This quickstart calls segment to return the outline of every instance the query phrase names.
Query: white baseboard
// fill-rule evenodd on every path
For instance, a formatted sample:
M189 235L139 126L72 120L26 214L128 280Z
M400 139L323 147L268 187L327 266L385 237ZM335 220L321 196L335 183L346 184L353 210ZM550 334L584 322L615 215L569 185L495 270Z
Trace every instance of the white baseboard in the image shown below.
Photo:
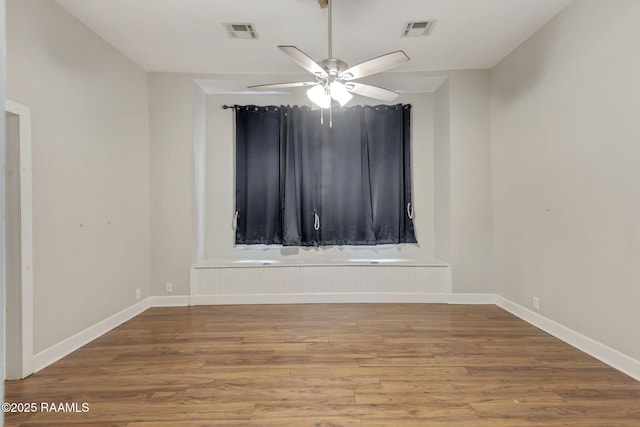
M317 303L447 303L447 294L429 293L412 294L406 293L306 293L304 294L273 294L209 295L191 296L191 305L221 305L244 304L294 304Z
M152 296L135 304L35 355L33 359L34 372L41 370L127 321L152 307L161 307L218 304L283 304L306 303L439 303L460 304L494 304L520 318L635 379L640 381L640 361L579 333L501 296L493 294L380 294L348 294L299 294L277 295L236 295L214 296Z
M496 304L496 299L497 295L493 294L454 294L456 293L447 295L447 304L458 304L469 305L473 304L488 305Z
M169 307L190 306L190 297L187 295L177 295L175 296L151 296L146 299L149 303L150 307Z
M78 333L34 355L33 360L33 364L34 372L37 372L59 360L118 326L143 312L150 307L148 298L137 303Z
M501 296L496 295L496 305L525 321L537 327L561 340L635 379L640 381L640 361L622 353L604 344L592 339L524 307Z
M181 295L179 296L152 296L140 301L135 304L84 330L34 355L33 360L34 372L37 372L52 364L122 324L152 307L183 306L189 306L189 295Z

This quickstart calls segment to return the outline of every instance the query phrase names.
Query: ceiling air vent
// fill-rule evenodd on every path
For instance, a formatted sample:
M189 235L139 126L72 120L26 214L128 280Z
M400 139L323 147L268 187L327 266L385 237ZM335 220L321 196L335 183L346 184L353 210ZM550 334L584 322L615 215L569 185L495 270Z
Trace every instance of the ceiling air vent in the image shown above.
M245 23L223 23L224 26L228 33L231 38L250 39L257 39L258 37L253 24Z
M437 21L438 20L425 20L427 21L422 21L406 22L402 35L402 37L413 37L428 36L431 32Z

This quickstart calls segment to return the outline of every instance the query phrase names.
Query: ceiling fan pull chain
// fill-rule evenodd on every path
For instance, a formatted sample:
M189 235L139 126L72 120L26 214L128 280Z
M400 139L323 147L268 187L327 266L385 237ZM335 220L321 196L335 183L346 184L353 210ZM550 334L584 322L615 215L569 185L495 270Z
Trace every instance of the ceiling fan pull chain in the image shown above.
M331 129L332 127L332 108L330 105L329 110L329 125Z

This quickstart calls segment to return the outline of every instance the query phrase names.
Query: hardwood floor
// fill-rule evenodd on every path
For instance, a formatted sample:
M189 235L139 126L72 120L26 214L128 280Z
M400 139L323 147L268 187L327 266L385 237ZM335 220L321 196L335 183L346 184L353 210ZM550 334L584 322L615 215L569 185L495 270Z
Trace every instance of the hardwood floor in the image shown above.
M439 304L314 304L306 305L212 306L169 308L153 308L24 381L8 381L5 385L6 402L36 402L38 413L5 414L7 426L249 426L456 426L640 426L640 383L518 319L495 306L466 306ZM77 403L79 412L41 412L41 403ZM89 412L81 412L86 401Z

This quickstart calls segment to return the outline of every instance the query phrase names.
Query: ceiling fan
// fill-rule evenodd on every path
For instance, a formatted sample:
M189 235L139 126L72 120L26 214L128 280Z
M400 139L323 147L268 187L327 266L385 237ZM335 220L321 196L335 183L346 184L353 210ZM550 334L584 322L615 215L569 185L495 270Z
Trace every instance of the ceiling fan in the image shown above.
M411 60L401 49L366 61L350 67L343 61L332 56L332 0L317 0L322 8L328 7L328 58L321 61L316 62L301 50L291 45L279 45L278 48L286 54L293 61L314 75L316 81L293 82L248 86L252 89L272 89L302 87L310 87L307 91L307 95L312 102L321 108L330 108L333 99L343 106L356 94L390 103L399 95L395 91L367 84L355 82L356 79L391 69Z

